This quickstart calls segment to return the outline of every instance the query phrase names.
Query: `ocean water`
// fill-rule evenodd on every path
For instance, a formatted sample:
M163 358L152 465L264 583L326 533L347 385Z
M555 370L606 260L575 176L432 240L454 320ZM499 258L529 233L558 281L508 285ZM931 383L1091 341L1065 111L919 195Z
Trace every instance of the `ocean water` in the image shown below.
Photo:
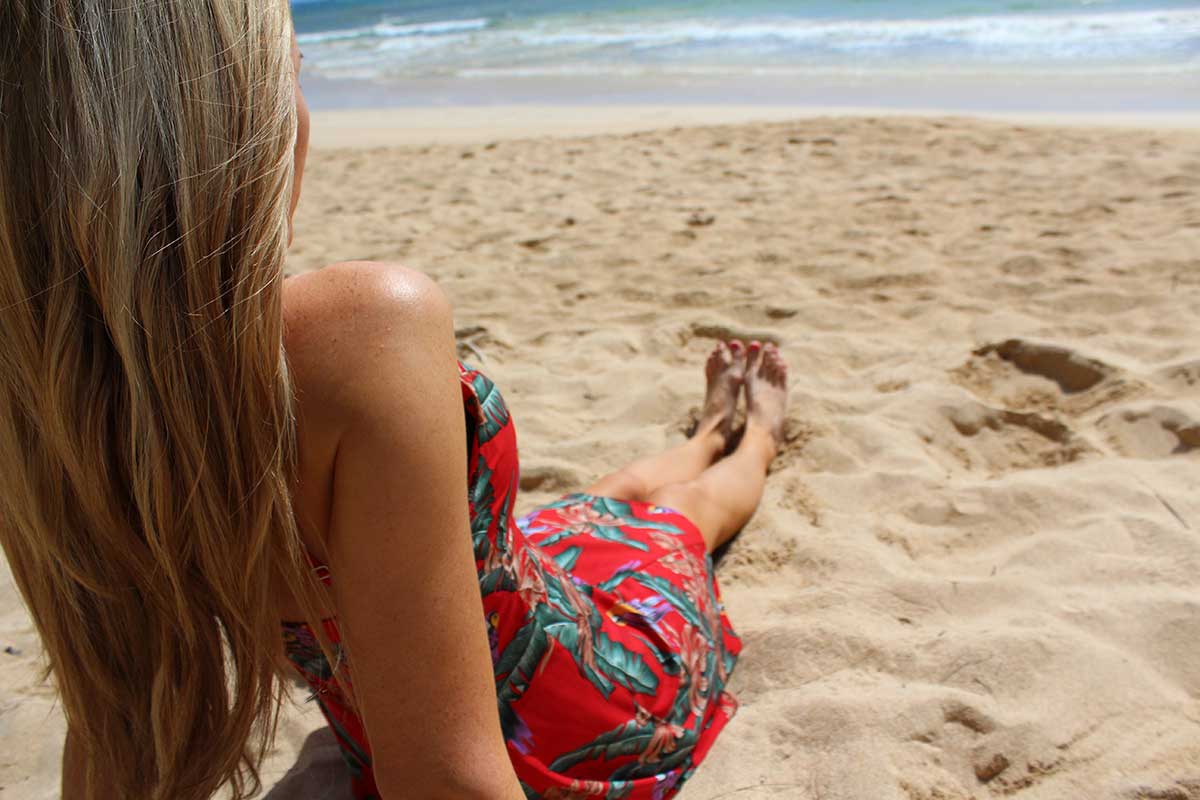
M473 84L487 86L491 101L507 87L573 81L591 91L623 85L777 87L823 78L833 81L982 77L1016 84L1041 77L1074 78L1097 89L1112 82L1138 86L1171 86L1186 107L1190 88L1200 89L1200 0L791 0L740 0L646 0L636 3L613 0L293 0L293 13L307 73L339 85L404 86L410 95L425 86L447 98ZM1200 108L1200 95L1189 102Z

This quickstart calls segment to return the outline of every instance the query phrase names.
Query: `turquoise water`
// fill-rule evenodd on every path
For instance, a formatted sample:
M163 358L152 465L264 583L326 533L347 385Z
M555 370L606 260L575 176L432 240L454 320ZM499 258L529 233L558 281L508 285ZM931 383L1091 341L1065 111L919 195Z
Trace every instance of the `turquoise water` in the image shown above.
M784 0L616 2L598 0L431 2L427 0L293 0L293 12L307 72L321 79L381 86L433 83L444 88L485 81L494 89L535 80L581 80L592 85L616 85L623 81L712 82L727 78L740 85L826 76L833 80L977 75L1012 80L1032 76L1077 76L1085 80L1161 81L1191 87L1200 79L1200 1L1156 0L915 0L906 3L881 0Z

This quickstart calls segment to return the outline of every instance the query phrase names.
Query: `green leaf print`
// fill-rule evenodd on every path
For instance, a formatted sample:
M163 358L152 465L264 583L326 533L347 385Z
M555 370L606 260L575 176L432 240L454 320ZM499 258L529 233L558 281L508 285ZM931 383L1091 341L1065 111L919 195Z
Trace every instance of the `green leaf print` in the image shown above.
M633 788L631 784L625 781L612 781L609 790L606 794L604 800L622 800L628 796Z
M553 534L537 540L538 547L547 548L557 544L564 540L575 536L582 535L580 532L564 528Z
M637 574L637 570L627 569L616 571L613 576L597 585L598 588L606 592L611 592L627 579L631 578Z
M503 652L495 667L497 679L497 701L502 731L506 740L514 740L518 735L520 721L512 706L526 691L534 673L550 645L544 628L539 620L534 619L520 629Z
M658 678L642 657L619 642L609 638L602 630L596 638L594 648L600 668L610 679L632 692L646 694L654 694L658 685Z
M640 726L633 719L621 726L602 734L586 745L576 750L561 755L550 764L549 768L552 772L563 773L582 762L599 758L610 759L621 756L638 755L646 749L654 735L654 724L650 723Z
M649 761L644 764L634 761L624 765L612 773L611 779L632 780L659 775L689 763L692 755L696 737L694 731L686 731L684 736L677 740L675 748L672 752L663 755L661 759Z
M676 526L668 523L649 520L638 518L632 518L624 523L625 527L640 530L653 530L672 535L683 535L686 531Z
M502 553L508 549L508 543L505 533L505 526L509 518L510 511L514 496L514 492L510 491L505 493L501 506L498 512L498 517L501 522L501 529L497 532L496 543L498 550ZM514 480L511 485L515 487L516 481Z
M680 725L684 725L691 714L690 690L691 682L689 673L685 669L682 673L680 684L677 690L676 698L667 717L667 721Z
M681 676L681 681L675 701L667 718L671 722L683 726L693 714L691 703L692 675L685 669ZM718 677L715 668L718 655L716 649L712 649L707 654L702 674L708 681L707 689L699 693L700 697L705 698L704 705L707 709L712 701L719 696L723 689L723 684Z
M497 591L506 591L510 592L518 590L517 584L513 576L502 567L497 568L485 574L479 581L481 597L485 597Z
M634 513L630 504L613 498L597 496L590 503L597 512L610 514L620 519L625 526L641 529L657 530L665 533L679 535L685 532L678 527L668 523L649 520L639 517Z
M629 520L634 518L631 505L627 502L614 498L602 496L593 496L590 505L596 510L601 513L607 513L623 520Z
M613 683L606 675L591 667L583 655L579 637L579 631L575 620L562 619L546 625L546 633L569 651L574 659L581 674L607 699L615 687Z
M661 577L644 573L635 569L630 570L619 570L609 579L598 584L596 588L606 592L612 592L626 580L631 579L653 590L667 600L678 613L688 622L711 637L706 620L693 603L676 585Z
M488 534L493 521L492 506L494 495L491 481L493 473L481 453L478 457L474 482L470 487L470 503L474 513L471 520L471 529L475 560L480 561L486 559L490 549L490 544Z
M536 619L522 626L513 636L494 666L494 674L497 680L507 675L520 666L527 655L533 653L532 664L536 665L547 644L544 631ZM526 674L530 674L531 670L526 670Z
M588 523L574 528L565 528L538 541L539 547L549 547L565 540L585 535L602 540L615 542L643 552L649 552L649 547L643 543L627 537L621 529L617 527L597 525Z
M477 430L477 436L480 444L486 443L502 430L509 420L509 412L498 389L489 379L480 373L476 373L472 380L473 389L481 408L484 420Z
M673 676L683 672L683 667L680 657L674 652L666 648L665 643L660 644L646 638L643 640L655 651L658 662L665 674Z
M598 609L588 596L574 585L570 576L565 574L559 574L550 569L546 569L542 573L548 599L562 619L573 620L578 616L585 616L593 629L598 628L602 622ZM567 589L565 582L571 582L572 592Z
M659 531L670 534L683 534L683 530L676 526L668 523L642 519L635 515L630 504L613 498L577 493L572 493L540 507L542 509L560 509L582 504L586 504L599 513L612 515L618 519L621 525L636 528Z
M592 525L591 535L598 539L620 543L630 548L645 552L649 552L649 546L639 541L628 537L620 527L608 526Z
M607 698L617 683L634 693L653 694L658 687L657 677L647 664L643 657L601 631L602 618L592 602L586 602L584 608L576 608L562 585L559 577L548 571L545 576L548 597L552 605L541 606L535 611L536 619L544 623L546 633L555 639L571 653L581 673ZM591 652L584 655L579 638L579 614L583 615L585 625L592 630ZM562 580L570 580L569 576L564 576Z
M630 576L633 580L654 591L668 601L681 616L688 622L711 638L712 634L708 627L707 621L689 597L678 587L663 577L637 572Z
M577 562L580 555L583 551L583 548L578 546L571 546L553 557L554 559L563 570L568 572L572 570Z
M642 755L651 746L657 727L653 719L641 726L633 719L617 728L602 734L585 746L559 756L549 767L551 771L562 773L583 762L598 759L609 760L624 756ZM625 765L613 773L609 780L622 781L662 774L688 761L697 739L695 731L685 730L680 738L674 741L674 749L659 759L647 761L644 765L635 760Z
M726 676L731 675L736 667L736 657L731 653L725 650L723 646L721 648L724 671ZM716 686L716 690L713 694L719 694L725 687L721 684L715 676L713 676L714 686ZM722 646L723 642L719 637L718 641L722 641Z
M523 694L528 684L526 683L521 685L507 684L497 696L500 722L503 736L506 741L511 741L517 738L520 734L521 721L512 707L513 703Z

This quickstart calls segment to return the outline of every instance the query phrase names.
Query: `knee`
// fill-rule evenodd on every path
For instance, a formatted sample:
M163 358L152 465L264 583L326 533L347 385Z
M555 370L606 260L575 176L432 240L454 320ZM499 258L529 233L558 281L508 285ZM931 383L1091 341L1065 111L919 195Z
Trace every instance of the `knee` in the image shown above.
M693 481L673 483L662 486L649 493L647 501L656 505L680 511L690 516L689 512L693 512L704 507L708 500L706 492Z
M704 541L705 549L710 553L720 542L725 516L713 502L711 495L700 485L694 482L668 484L652 492L648 501L660 507L668 508L688 518L700 533Z
M588 493L600 496L610 497L620 500L638 502L650 502L651 487L643 478L628 470L624 469L605 477L589 488Z

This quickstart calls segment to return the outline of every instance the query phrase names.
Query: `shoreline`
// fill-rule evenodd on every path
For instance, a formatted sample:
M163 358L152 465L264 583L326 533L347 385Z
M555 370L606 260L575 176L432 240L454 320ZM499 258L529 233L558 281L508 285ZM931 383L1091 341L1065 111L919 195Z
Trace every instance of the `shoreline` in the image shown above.
M629 104L623 105L509 104L493 105L416 106L312 111L311 145L315 149L355 149L436 144L468 144L543 137L568 138L640 132L673 128L789 121L823 117L956 118L1039 126L1191 131L1200 129L1200 111L1116 111L1110 112L968 111L952 108L914 108L795 105L731 105Z

